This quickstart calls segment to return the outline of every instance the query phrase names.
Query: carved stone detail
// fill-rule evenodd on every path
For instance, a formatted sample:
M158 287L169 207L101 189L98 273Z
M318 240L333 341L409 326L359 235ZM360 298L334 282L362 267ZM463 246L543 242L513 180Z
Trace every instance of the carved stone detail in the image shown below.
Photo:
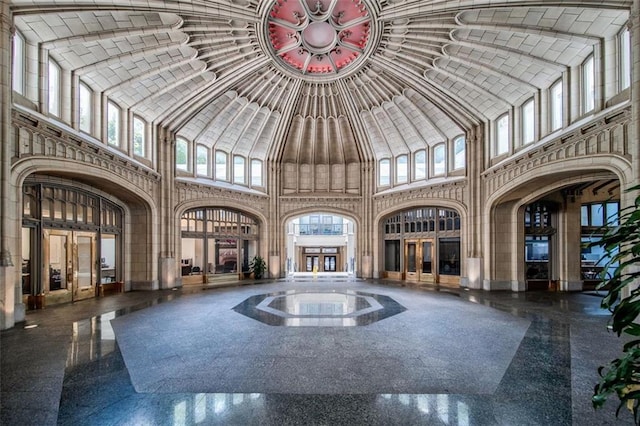
M265 195L253 194L206 185L198 184L193 182L175 181L175 187L178 205L188 202L202 200L204 204L218 205L223 206L229 203L240 207L245 206L250 209L260 211L268 218L269 206L269 196Z
M492 168L482 173L486 194L490 195L497 191L500 187L532 170L548 164L560 163L569 159L574 159L590 157L601 155L617 156L629 162L631 158L629 148L631 108L629 106L613 111L597 120L592 121L544 144L510 158L509 162Z
M142 165L136 164L125 156L118 155L105 146L89 142L61 128L55 127L50 123L33 116L13 110L13 132L15 147L12 164L16 164L26 158L57 158L67 161L67 168L70 162L77 162L121 177L135 187L148 195L152 195L158 190L161 178L158 173Z
M358 218L362 218L362 207L363 201L361 196L339 196L315 194L313 197L304 195L300 196L285 196L279 198L280 212L283 217L295 212L310 210L342 211L351 212Z
M393 193L378 195L373 197L376 214L377 213L390 210L395 206L401 206L412 201L416 206L425 204L425 200L446 200L464 203L468 197L468 193L467 189L468 185L466 179L454 182L450 182L434 185Z

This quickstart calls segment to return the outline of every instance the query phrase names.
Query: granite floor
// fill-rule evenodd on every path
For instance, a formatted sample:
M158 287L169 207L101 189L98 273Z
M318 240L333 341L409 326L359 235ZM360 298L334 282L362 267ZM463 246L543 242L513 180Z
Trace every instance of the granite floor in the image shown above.
M589 401L599 366L617 355L621 342L606 329L607 312L599 309L600 296L591 294L483 292L407 288L376 280L296 280L211 290L184 290L128 293L29 312L26 322L0 334L1 380L0 425L193 425L585 425L634 424L626 412L616 419L614 401L602 410L594 411ZM284 314L276 312L283 304L274 299L287 292L357 294L364 295L349 312L336 311L340 299L325 298L323 303L310 303L306 294L297 298L305 302ZM292 327L269 325L235 308L250 300L264 313L292 318ZM385 298L392 300L393 315L381 314ZM360 313L370 318L362 323L350 320ZM295 321L296 313L305 321Z

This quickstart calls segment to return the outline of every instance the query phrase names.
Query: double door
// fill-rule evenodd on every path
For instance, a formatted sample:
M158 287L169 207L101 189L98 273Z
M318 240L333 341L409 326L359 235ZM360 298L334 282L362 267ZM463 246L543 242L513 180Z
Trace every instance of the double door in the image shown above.
M97 236L96 232L89 232L58 230L44 230L44 253L43 290L47 293L59 291L59 293L67 293L71 295L71 300L80 300L96 296L97 268L96 244Z
M436 276L434 256L434 239L405 240L404 261L404 267L405 279L411 281L432 282L436 282Z

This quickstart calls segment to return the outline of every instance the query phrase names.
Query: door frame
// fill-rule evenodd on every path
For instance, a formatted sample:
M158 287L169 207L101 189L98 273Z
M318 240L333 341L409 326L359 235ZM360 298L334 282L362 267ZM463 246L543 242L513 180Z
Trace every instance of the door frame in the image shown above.
M435 238L411 238L404 240L404 274L405 280L410 281L430 283L436 283L438 279L436 268L437 260L435 246ZM431 244L431 262L432 266L430 274L423 271L423 253L424 243L428 243L427 242ZM410 258L409 249L409 245L415 245L415 271L409 271Z
M97 245L98 233L91 231L79 231L47 228L43 230L43 258L41 275L42 279L42 288L48 298L53 303L82 300L96 296L97 288L97 270L98 266ZM65 288L50 290L50 268L51 262L50 239L53 235L67 238L64 244L65 265L60 267L60 275L64 278ZM90 237L90 251L88 260L85 266L89 266L89 286L79 286L79 267L80 259L78 255L78 237Z

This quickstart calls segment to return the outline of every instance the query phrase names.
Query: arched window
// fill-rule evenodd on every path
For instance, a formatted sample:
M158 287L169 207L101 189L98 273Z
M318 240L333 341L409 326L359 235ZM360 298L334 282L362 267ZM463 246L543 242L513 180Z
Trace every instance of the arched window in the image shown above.
M433 152L433 169L434 175L443 175L446 170L446 153L445 144L439 144L434 147Z
M185 171L189 171L189 161L188 163L189 155L189 142L186 140L181 138L177 138L176 143L176 169Z
M133 120L133 135L132 139L133 145L133 154L140 157L145 157L146 133L146 122L142 119L134 115Z
M549 109L550 125L551 131L555 131L563 127L563 89L562 80L559 80L550 87L549 92Z
M427 176L426 150L420 150L415 153L414 158L414 177L416 180L425 179Z
M48 112L53 115L60 117L61 115L61 70L58 64L53 59L49 58L48 65Z
M390 185L390 159L383 159L379 161L379 186L386 186Z
M209 150L206 146L198 144L196 151L196 171L197 175L209 176Z
M245 158L240 156L234 156L233 182L237 184L246 184L245 162Z
M227 164L227 154L222 151L216 151L215 158L215 179L217 180L228 181Z
M626 28L619 34L619 88L621 91L628 88L630 86L631 72L631 59L630 36L630 31Z
M110 100L107 104L107 140L108 144L113 146L120 147L120 108Z
M522 105L521 112L521 117L522 145L528 144L534 141L535 135L535 129L534 106L534 99L530 99Z
M26 68L25 41L22 35L18 32L16 32L13 37L12 76L12 84L13 90L21 94L24 94L24 84L26 72L25 73Z
M582 64L582 113L587 113L591 111L595 108L595 63L593 55L590 55Z
M465 136L459 136L454 139L453 143L454 165L454 169L460 169L466 167L466 143Z
M504 114L496 120L496 130L495 151L495 155L501 155L507 153L509 149L509 114Z
M263 174L262 161L255 159L251 160L251 185L260 187L263 186Z
M92 127L92 114L93 110L92 105L92 92L90 88L84 83L80 82L79 86L78 95L78 126L80 130L87 133L91 133Z
M396 158L396 183L406 183L408 180L408 159L407 155L401 155Z

